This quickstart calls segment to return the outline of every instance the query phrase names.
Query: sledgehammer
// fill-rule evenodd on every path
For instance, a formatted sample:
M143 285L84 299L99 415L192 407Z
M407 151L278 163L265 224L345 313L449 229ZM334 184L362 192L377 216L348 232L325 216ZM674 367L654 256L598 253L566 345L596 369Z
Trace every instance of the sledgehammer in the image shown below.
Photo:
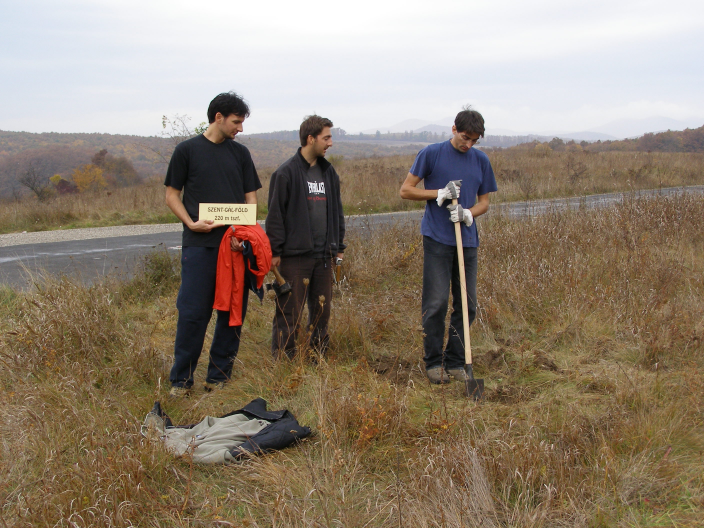
M476 402L483 398L484 388L484 379L474 379L473 371L471 346L469 330L468 309L465 270L460 222L455 222L455 229L461 290L461 292L465 357L465 371L467 375L467 379L465 379L465 396L469 397L473 397ZM452 204L457 206L457 199L453 199Z

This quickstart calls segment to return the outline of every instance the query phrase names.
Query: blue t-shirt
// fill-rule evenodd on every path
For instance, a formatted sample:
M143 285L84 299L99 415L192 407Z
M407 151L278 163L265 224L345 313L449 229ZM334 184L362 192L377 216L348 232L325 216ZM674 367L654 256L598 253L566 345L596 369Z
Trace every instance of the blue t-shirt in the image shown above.
M498 191L495 178L488 156L482 151L472 148L463 153L454 148L449 140L444 142L430 145L419 152L409 173L424 180L424 189L443 189L451 180L461 180L460 196L458 201L461 206L468 209L476 203L476 196ZM441 208L434 199L427 201L425 212L421 224L421 233L432 238L436 241L447 245L456 246L456 241L454 224L450 219L450 213L446 207L452 202L447 199ZM479 247L479 242L476 221L469 228L462 222L461 226L463 247Z

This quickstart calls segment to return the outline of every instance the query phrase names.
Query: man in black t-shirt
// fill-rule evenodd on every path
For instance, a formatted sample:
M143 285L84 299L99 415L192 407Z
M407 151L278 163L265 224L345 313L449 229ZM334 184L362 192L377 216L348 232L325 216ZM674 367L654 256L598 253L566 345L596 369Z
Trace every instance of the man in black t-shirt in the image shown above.
M292 358L296 352L295 344L303 303L307 301L309 316L307 328L311 329L310 343L317 353L324 354L328 343L327 330L331 304L333 259L343 257L345 227L340 192L339 177L334 168L324 157L327 150L332 145L331 120L314 115L307 118L300 126L301 149L272 174L270 181L266 227L272 250L272 267L279 266L282 275L291 284L292 292L288 295L277 299L272 335L272 353L277 358L283 352Z
M208 110L209 126L205 132L179 144L172 155L165 180L167 205L183 223L181 287L177 298L178 318L173 365L170 376L173 396L187 395L194 382L193 375L202 350L205 334L213 311L218 253L221 240L229 227L198 218L199 203L257 203L256 191L262 187L248 149L232 139L243 130L242 124L250 112L247 104L234 92L219 94L210 104ZM238 351L242 326L229 326L229 312L218 311L216 324L211 347L205 387L208 391L230 380L234 360ZM243 251L242 243L232 236L231 251ZM248 293L246 288L243 295L242 312L243 321L246 313Z

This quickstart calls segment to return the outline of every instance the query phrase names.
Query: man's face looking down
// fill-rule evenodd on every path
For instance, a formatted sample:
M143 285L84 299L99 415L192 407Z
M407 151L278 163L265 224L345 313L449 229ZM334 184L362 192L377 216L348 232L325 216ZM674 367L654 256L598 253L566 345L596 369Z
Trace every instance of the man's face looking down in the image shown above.
M332 140L331 127L324 127L321 133L311 141L312 136L308 136L308 141L310 146L312 143L312 150L316 157L325 156L327 149L331 147L333 143Z
M218 112L216 115L215 120L218 126L219 131L225 138L234 139L237 134L243 131L243 123L246 118L235 114L232 114L226 117L222 116L222 114Z
M453 147L461 152L466 152L475 144L479 141L480 134L472 132L458 132L456 127L453 124L452 129L453 136L451 140Z

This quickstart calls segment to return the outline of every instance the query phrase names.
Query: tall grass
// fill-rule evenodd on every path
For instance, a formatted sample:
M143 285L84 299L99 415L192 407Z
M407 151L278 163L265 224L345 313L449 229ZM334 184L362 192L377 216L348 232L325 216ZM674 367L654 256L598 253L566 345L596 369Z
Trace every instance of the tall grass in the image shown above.
M301 360L272 362L269 346L273 301L251 302L232 382L224 390L175 401L167 397L176 314L177 262L162 253L149 258L142 274L126 284L108 280L88 288L66 279L38 280L34 292L0 291L0 498L2 521L9 526L521 526L696 526L704 513L703 341L704 337L704 234L700 228L704 198L634 199L598 212L557 212L517 222L499 218L481 223L478 318L471 329L476 375L487 380L487 401L479 406L463 396L460 385L429 386L421 368L420 291L423 249L416 224L373 230L349 241L344 282L335 288L330 357L316 365ZM297 447L229 467L198 467L172 457L138 435L140 420L158 398L177 423L191 423L239 408L260 395L274 408L288 408L316 433ZM202 363L195 378L204 379Z
M596 153L587 151L573 152L508 150L490 152L491 163L500 181L498 196L502 201L508 201L604 193L678 186L697 185L704 183L704 154L655 153L639 152L606 152Z
M499 191L491 198L495 203L664 187L704 184L704 155L687 153L604 152L600 153L505 150L488 153L497 178ZM62 228L177 222L176 218L165 205L162 181L152 180L140 186L86 194L58 196L43 204L29 197L19 202L6 202L0 209L0 232L33 231ZM413 162L414 156L392 156L351 160L331 156L340 175L343 206L346 214L362 214L422 208L424 204L400 199L398 192ZM263 168L259 172L263 187L258 194L260 220L266 217L269 180L273 169Z

